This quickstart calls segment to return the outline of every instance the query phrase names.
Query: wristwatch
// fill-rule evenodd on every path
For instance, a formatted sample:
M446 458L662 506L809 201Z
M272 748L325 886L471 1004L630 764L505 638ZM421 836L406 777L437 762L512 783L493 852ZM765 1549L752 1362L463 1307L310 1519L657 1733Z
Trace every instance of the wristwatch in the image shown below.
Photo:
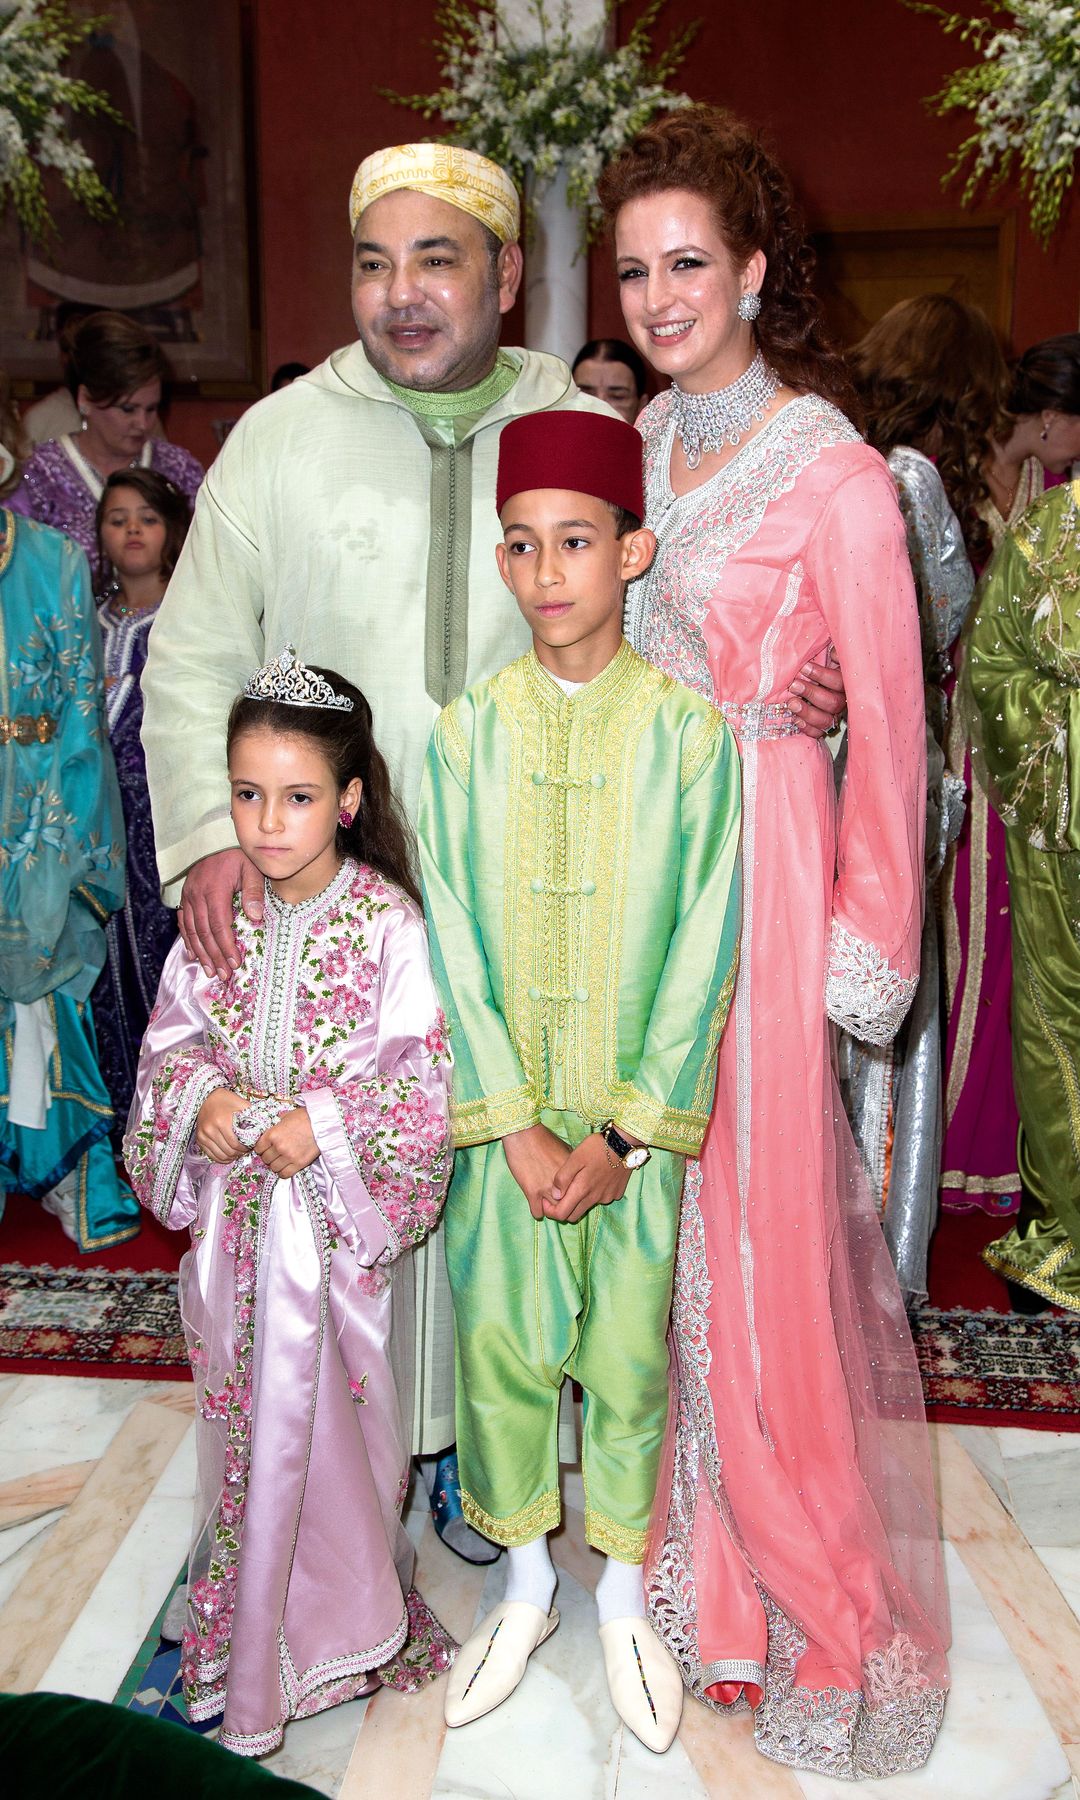
M610 1119L596 1129L614 1155L631 1171L638 1169L651 1159L651 1151L644 1145L634 1145L622 1136L617 1129L613 1120Z

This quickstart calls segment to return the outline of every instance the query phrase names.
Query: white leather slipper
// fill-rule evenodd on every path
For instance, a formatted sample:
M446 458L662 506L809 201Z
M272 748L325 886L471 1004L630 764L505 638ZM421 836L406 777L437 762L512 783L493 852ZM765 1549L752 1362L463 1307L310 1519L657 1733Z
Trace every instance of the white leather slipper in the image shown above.
M559 1622L559 1613L553 1608L549 1615L528 1602L504 1602L491 1612L462 1646L451 1671L447 1685L444 1714L448 1727L465 1725L493 1710L513 1693L522 1680L530 1655L552 1634Z
M645 1746L656 1753L666 1752L678 1732L683 1706L683 1685L679 1669L646 1619L620 1618L601 1626L599 1632L610 1696L620 1718Z

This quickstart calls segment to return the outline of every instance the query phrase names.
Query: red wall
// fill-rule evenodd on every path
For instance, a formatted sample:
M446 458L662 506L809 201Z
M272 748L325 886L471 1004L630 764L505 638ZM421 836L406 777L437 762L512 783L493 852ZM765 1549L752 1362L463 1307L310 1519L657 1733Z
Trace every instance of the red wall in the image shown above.
M706 8L697 0L670 0L660 21L661 36L706 13L706 21L678 80L693 97L726 103L768 129L811 214L954 212L959 195L939 185L948 155L963 134L962 120L933 120L921 103L969 53L930 19L909 13L897 0L771 0L764 6L733 0ZM431 44L435 0L396 0L390 9L368 0L255 1L259 217L265 369L292 358L314 363L353 335L349 308L347 198L354 166L369 150L432 130L424 121L376 94L375 84L403 91L434 88L439 77ZM1042 252L1023 224L1018 233L1013 339L1017 347L1077 325L1080 290L1080 205L1075 203L1050 252ZM175 408L169 431L207 460L215 452L210 420L237 415L240 405L189 402ZM592 330L618 333L622 325L605 249L596 250L591 266ZM507 341L521 341L520 308L508 320ZM996 210L1017 204L1011 191L992 200Z

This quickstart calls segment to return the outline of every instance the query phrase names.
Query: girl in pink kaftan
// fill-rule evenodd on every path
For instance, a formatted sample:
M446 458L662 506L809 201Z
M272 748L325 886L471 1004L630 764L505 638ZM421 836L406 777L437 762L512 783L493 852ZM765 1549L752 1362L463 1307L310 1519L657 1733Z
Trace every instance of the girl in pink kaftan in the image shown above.
M198 1488L182 1661L185 1697L194 1721L225 1711L219 1742L244 1755L263 1756L281 1743L285 1723L370 1691L371 1678L411 1691L450 1666L454 1646L412 1587L413 1552L400 1518L409 1472L408 1444L391 1356L391 1303L398 1261L436 1224L449 1174L448 1099L449 1051L429 972L425 932L418 906L385 875L345 854L327 886L304 899L286 901L267 880L262 923L254 924L237 902L235 928L242 961L226 982L206 973L181 941L169 953L142 1052L124 1153L137 1196L165 1225L193 1233L180 1273L180 1299L198 1401ZM195 1146L201 1112L219 1088L233 1098L234 1160L211 1161ZM301 1109L311 1131L314 1159L284 1180L274 1174L273 1128Z
M718 1706L753 1704L758 1747L780 1761L838 1776L879 1776L921 1765L932 1745L945 1702L944 1597L919 1378L897 1283L862 1175L834 1076L831 1021L869 1043L887 1043L902 1021L917 984L922 898L925 733L918 618L895 489L887 468L838 410L810 394L782 406L712 479L676 499L668 478L674 432L670 395L660 396L638 421L646 443L647 521L660 540L654 567L632 595L629 635L649 660L716 701L738 738L743 756L743 933L739 981L720 1053L716 1105L699 1164L688 1164L673 1320L676 1379L647 1576L652 1617L694 1694ZM838 819L828 748L799 734L781 701L803 665L833 644L849 698L849 759Z

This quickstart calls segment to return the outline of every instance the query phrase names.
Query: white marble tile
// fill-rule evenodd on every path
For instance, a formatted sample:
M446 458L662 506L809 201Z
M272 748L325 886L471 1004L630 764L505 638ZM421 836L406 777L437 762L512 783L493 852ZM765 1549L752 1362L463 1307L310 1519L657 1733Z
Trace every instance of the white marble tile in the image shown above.
M1002 1454L1006 1461L1019 1457L1026 1458L1033 1456L1058 1456L1063 1450L1080 1448L1080 1434L1069 1431L1040 1430L1012 1427L996 1427L996 1433Z
M1009 1508L1009 1497L1004 1458L997 1429L991 1426L955 1425L949 1427L970 1456L1001 1503ZM1040 1434L1026 1432L1020 1435L1034 1437Z
M18 1378L17 1387L0 1411L0 1468L6 1481L60 1465L100 1458L138 1400L155 1398L163 1389L175 1388L175 1383L34 1375Z
M1034 1550L1073 1612L1080 1618L1080 1546L1044 1546L1032 1545Z
M25 1377L13 1374L0 1375L0 1416L5 1408L14 1397L18 1387Z
M1062 1787L1068 1792L1070 1777L1066 1757L1036 1697L959 1556L947 1545L945 1559L953 1620L952 1685L942 1732L923 1771L858 1784L859 1800L991 1800L1055 1800ZM852 1800L851 1783L800 1773L797 1778L808 1800Z
M0 1606L1 1608L26 1572L62 1514L63 1509L59 1509L7 1527L0 1534Z
M997 1433L1002 1452L1008 1495L1006 1504L1030 1543L1061 1547L1080 1547L1080 1434L1034 1431L1002 1427Z
M187 1556L190 1539L195 1475L194 1426L190 1426L41 1679L38 1689L106 1700L113 1699Z
M367 1700L357 1700L309 1718L286 1725L284 1741L279 1750L261 1760L260 1767L275 1774L307 1785L317 1792L329 1796L336 1795L362 1724ZM405 1795L395 1796L388 1794L385 1800L405 1800Z
M624 1726L620 1734L621 1751L617 1770L617 1788L611 1791L614 1800L672 1800L707 1800L707 1791L680 1742L676 1741L664 1755L659 1756L649 1751Z

